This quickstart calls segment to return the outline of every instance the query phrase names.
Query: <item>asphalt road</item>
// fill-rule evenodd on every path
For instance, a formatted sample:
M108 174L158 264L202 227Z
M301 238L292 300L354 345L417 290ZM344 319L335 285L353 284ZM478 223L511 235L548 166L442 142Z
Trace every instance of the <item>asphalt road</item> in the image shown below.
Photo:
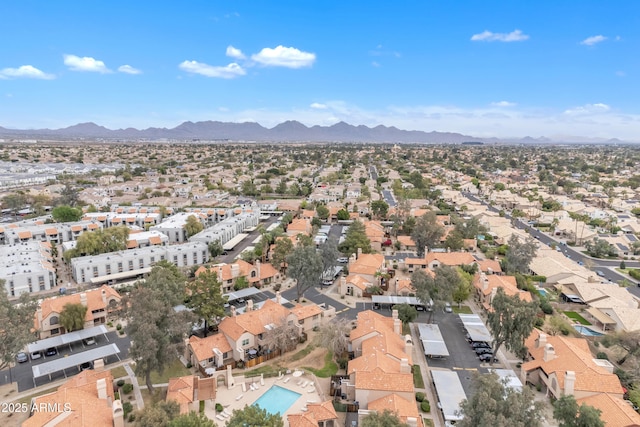
M382 194L385 200L390 207L395 207L397 204L391 190L382 190Z
M590 257L575 249L566 245L563 241L555 239L548 235L539 231L525 222L511 216L505 213L505 218L511 219L514 226L520 229L527 229L530 235L538 240L542 243L548 246L555 246L560 248L562 253L575 262L582 263L591 262L594 266L591 270L603 272L601 277L616 284L626 280L638 284L638 282L613 270L619 267L621 260L606 260ZM469 199L486 205L488 209L494 212L500 212L497 208L488 204L486 201L468 193L462 193ZM640 286L630 286L626 289L634 295L640 297ZM627 268L640 268L640 262L636 261L625 261Z
M370 175L372 180L377 180L378 176L377 170L375 166L370 166L369 169Z
M17 364L12 368L10 373L8 368L0 372L0 385L8 383L10 379L18 384L18 391L20 392L34 388L34 384L32 370L32 366L62 358L69 354L76 353L96 348L95 346L86 346L81 342L77 342L72 345L71 349L67 346L58 347L58 354L51 357L44 356L40 359L34 361L30 360L24 363ZM127 359L131 343L128 336L122 337L118 335L116 331L106 333L106 337L102 335L96 337L96 343L97 347L105 346L111 343L115 343L121 351L118 355L120 359ZM53 381L76 375L80 371L75 367L69 368L64 372L59 372L51 375L51 381ZM35 385L40 386L50 383L49 376L38 378ZM111 356L107 358L106 364L118 362L118 356Z

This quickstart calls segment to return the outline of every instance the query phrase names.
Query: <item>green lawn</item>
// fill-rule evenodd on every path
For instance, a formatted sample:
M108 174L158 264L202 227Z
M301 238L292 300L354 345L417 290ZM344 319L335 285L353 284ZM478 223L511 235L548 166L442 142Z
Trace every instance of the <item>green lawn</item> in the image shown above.
M337 373L339 367L333 360L333 354L330 350L325 356L324 361L325 363L322 369L317 369L309 367L305 367L303 368L313 373L318 377L323 378L327 378Z
M473 314L473 313L469 306L463 305L462 304L459 308L457 305L453 304L452 307L453 313L460 314Z
M423 423L425 427L432 427L434 426L433 421L432 419L424 418L423 419Z
M290 357L289 361L295 361L299 360L303 358L309 354L315 349L315 345L311 344L308 344L308 345Z
M151 374L151 380L153 384L169 383L169 378L191 375L191 371L184 366L180 361L181 360L176 359L171 365L167 366L161 374L157 372L153 371ZM141 386L146 384L144 377L138 376L138 381Z
M127 373L124 367L122 366L118 366L120 367L113 368L111 371L113 378L115 379L127 376Z
M424 383L421 372L420 367L417 365L413 365L413 369L412 367L413 372L414 386L416 388L424 388Z
M279 371L286 371L286 368L276 365L264 365L254 369L250 370L245 373L245 377L254 377L263 374L267 377L272 376L277 376Z
M572 311L564 311L564 314L571 319L581 324L582 325L591 325L591 323L589 322L576 312Z

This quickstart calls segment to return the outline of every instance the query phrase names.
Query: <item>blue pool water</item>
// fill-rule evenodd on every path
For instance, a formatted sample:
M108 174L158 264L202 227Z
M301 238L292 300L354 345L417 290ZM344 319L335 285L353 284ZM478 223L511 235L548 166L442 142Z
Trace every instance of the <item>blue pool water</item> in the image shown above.
M274 385L255 402L254 405L258 405L270 413L274 415L278 413L282 416L289 408L301 395L301 394L276 385Z
M542 296L547 297L547 293L546 290L542 289L538 289L538 291Z
M578 332L585 336L602 336L603 334L599 332L593 330L585 326L581 325L573 325L574 329Z

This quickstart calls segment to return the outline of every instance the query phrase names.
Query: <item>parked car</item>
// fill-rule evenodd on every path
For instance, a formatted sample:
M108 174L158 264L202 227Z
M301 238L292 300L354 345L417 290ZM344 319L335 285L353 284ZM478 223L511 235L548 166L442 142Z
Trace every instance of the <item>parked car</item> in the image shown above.
M483 362L494 362L494 363L498 362L498 359L491 354L485 353L487 354L481 354L478 356L480 361Z
M83 340L84 344L87 345L95 345L96 343L96 341L94 337L90 337Z
M333 281L331 280L323 280L322 283L323 286L329 286L333 285Z
M491 354L492 356L492 349L483 347L479 347L481 348L476 348L475 351L477 355L486 354Z
M82 371L87 370L94 369L93 362L89 361L89 362L82 363L80 366L80 370Z
M346 257L341 257L337 259L337 262L342 263L348 263L348 258Z
M444 312L448 313L452 313L452 308L450 303L448 302L445 303Z
M46 349L45 353L45 357L46 355L48 357L57 355L57 350L55 347L51 347L51 348Z
M30 356L32 360L36 360L41 358L42 357L42 353L39 351L35 351L37 352L32 352Z
M16 356L16 361L19 363L23 363L28 361L28 357L26 353L24 352L18 352Z
M475 349L480 348L491 348L490 344L486 342L474 342L470 345Z
M595 272L597 276L602 277L604 277L604 273L600 270L596 270Z

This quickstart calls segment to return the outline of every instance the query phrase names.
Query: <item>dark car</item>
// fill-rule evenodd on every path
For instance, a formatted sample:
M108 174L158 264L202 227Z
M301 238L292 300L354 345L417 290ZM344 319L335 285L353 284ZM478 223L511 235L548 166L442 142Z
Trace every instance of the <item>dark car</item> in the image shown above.
M89 362L82 363L80 366L80 370L82 371L92 369L94 369L93 362L89 361Z
M498 362L498 359L496 358L491 354L480 354L478 357L481 362L494 362L494 363Z
M491 349L489 348L484 348L483 347L475 349L475 351L477 355L486 354L493 354Z
M24 352L18 352L16 356L16 361L19 363L23 363L28 361L28 357L26 353Z
M475 349L480 348L489 348L491 347L488 343L484 342L474 342L470 345Z
M53 356L57 354L57 349L54 347L46 349L45 353L46 354L44 355L48 357Z

